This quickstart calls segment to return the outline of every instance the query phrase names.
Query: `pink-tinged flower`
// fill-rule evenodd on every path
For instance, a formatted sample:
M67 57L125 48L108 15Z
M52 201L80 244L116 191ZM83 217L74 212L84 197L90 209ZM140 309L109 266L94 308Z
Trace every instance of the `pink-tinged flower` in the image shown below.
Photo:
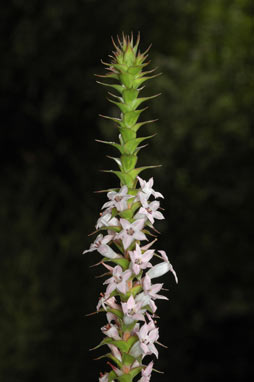
M139 338L140 347L142 350L144 355L151 354L153 353L158 359L158 352L154 344L154 342L158 340L159 336L158 332L158 328L153 328L151 331L147 324L144 324L141 328L139 332L137 334Z
M157 307L156 305L152 299L150 295L146 295L143 291L142 293L139 293L136 297L136 302L140 302L142 307L145 306L149 305L152 310L153 314L157 309Z
M154 185L153 177L148 180L150 181L147 182L139 177L138 175L137 177L141 186L142 194L143 192L147 200L148 199L149 199L152 194L155 198L160 198L158 197L164 198L162 194L153 190L153 183Z
M99 382L108 382L108 373L102 374L104 373L100 373Z
M121 362L122 362L122 357L121 353L118 348L114 345L110 344L107 344L111 351L113 356L116 358Z
M128 195L128 188L125 184L124 186L122 186L119 192L112 191L108 192L107 197L111 200L107 202L102 206L102 209L111 207L115 207L118 211L122 211L128 208L127 200L134 197L132 196L134 195Z
M165 218L164 217L162 213L158 211L157 211L160 205L161 204L157 201L153 201L149 203L146 198L144 194L140 193L140 199L142 206L134 217L136 219L143 218L147 218L153 225L155 219L161 220Z
M136 303L134 297L131 295L126 303L121 303L123 312L124 314L124 321L127 325L133 322L133 321L137 321L140 320L145 321L143 313L146 311L143 309L141 309L142 305L142 303Z
M147 273L143 279L143 285L144 293L149 296L153 299L163 299L167 300L169 299L165 296L157 294L161 289L162 289L163 285L162 283L154 284L151 283L151 280L148 274Z
M150 382L151 376L153 365L153 361L151 361L147 366L146 368L142 369L142 376L140 380L137 382Z
M144 251L148 250L157 240L158 239L154 239L153 241L149 243L144 246L141 247L141 250Z
M117 340L121 339L119 335L118 330L116 326L108 323L108 324L102 327L101 329L102 333L109 337L115 339L113 340Z
M152 265L149 261L153 256L154 250L149 250L145 251L142 255L142 252L140 247L136 242L136 249L133 251L131 251L129 252L131 260L131 267L134 273L137 275L140 273L141 269L145 269L149 267L152 267Z
M116 289L120 292L124 294L127 292L127 281L130 277L132 272L129 269L123 272L121 266L118 265L113 268L113 273L111 278L107 279L104 283L104 284L108 284L108 286L106 290L106 295L108 296Z
M161 262L152 267L147 273L147 274L150 278L151 279L162 276L163 275L169 271L173 272L172 271L172 265L168 262Z
M161 250L157 251L161 254L163 260L169 264L169 271L171 271L173 273L176 283L178 283L178 278L174 269L173 268L172 264L170 263L165 251Z
M137 220L132 223L125 219L121 218L120 220L121 226L122 224L123 229L120 233L116 235L116 239L121 239L123 243L124 249L127 249L131 244L134 240L147 240L146 236L145 235L142 231L142 230L144 226L144 220Z
M97 308L97 312L102 306L106 311L108 306L111 308L120 310L120 305L117 304L116 301L115 297L110 297L106 296L103 294L101 294L101 298L100 296L99 301L96 308Z
M115 226L119 226L119 222L117 218L112 216L111 212L105 211L101 214L101 215L99 219L97 221L96 225L96 229L98 229L102 227Z
M83 254L90 252L96 251L96 250L102 255L109 258L113 258L112 259L121 257L121 256L114 252L110 246L106 244L109 243L112 239L112 235L107 235L103 237L103 235L101 234L99 234L94 242L94 243L91 244L89 249L84 251Z

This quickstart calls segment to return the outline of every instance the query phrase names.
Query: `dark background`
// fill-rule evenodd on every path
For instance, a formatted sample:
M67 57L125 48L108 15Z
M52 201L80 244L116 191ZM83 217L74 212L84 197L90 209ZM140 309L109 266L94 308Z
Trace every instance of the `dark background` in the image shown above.
M103 338L99 328L106 322L102 314L88 318L84 314L94 311L103 279L93 279L101 270L88 267L101 258L99 254L80 255L92 242L86 235L92 231L105 196L92 191L119 185L117 179L97 170L114 167L104 154L116 154L112 148L95 143L94 139L117 139L117 131L110 122L99 119L98 114L111 114L117 112L106 100L106 90L96 84L93 74L105 72L99 60L106 59L112 48L110 35L141 31L141 50L153 43L150 55L153 66L158 66L164 75L148 83L145 92L151 95L162 91L162 96L152 102L142 118L148 119L159 118L157 123L143 128L142 135L159 133L140 155L140 164L163 164L161 168L143 174L144 179L155 176L155 188L166 196L162 203L166 220L156 225L162 233L156 248L165 249L178 274L180 286L175 286L172 275L165 275L163 280L169 289L170 302L159 303L161 341L169 346L167 350L161 348L156 368L164 371L165 375L155 374L151 380L181 382L252 381L254 376L250 353L253 345L253 276L252 272L253 240L253 112L254 90L253 67L254 6L252 0L130 0L126 1L72 0L9 0L2 5L0 15L1 43L1 132L0 239L1 252L0 281L0 382L67 382L96 381L100 370L106 370L105 361L92 361L107 349L88 352Z

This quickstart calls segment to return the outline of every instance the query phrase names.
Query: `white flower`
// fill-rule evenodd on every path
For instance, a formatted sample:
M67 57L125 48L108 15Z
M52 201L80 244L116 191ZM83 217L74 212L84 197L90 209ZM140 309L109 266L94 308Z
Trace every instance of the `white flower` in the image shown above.
M99 382L108 382L109 380L108 378L109 374L108 373L102 374L104 373L100 373ZM114 382L113 380L112 382Z
M110 344L107 344L111 351L114 357L117 358L121 363L122 361L122 357L121 353L118 348L114 345Z
M100 233L95 240L94 243L91 244L89 249L84 251L83 254L97 250L100 254L106 257L111 258L117 258L121 257L121 256L115 253L109 245L107 245L112 239L112 235L107 235L103 237L102 233L101 235Z
M102 227L115 226L119 226L119 222L117 218L112 216L111 212L104 211L104 213L102 213L100 218L97 221L96 225L96 229L98 229Z
M151 376L153 365L153 361L151 361L144 370L143 368L142 371L142 376L140 380L137 382L150 382Z
M155 250L149 250L145 251L142 255L142 252L140 247L136 242L136 249L133 251L129 251L129 253L131 260L131 267L136 276L137 275L139 274L141 269L145 269L149 267L152 267L152 264L148 261L152 258L154 251Z
M151 354L153 353L158 359L158 352L154 344L154 342L158 340L159 336L158 332L158 328L149 329L149 325L145 324L141 327L141 328L138 334L137 332L137 334L139 338L140 347L142 350L144 355Z
M134 195L128 195L128 188L125 184L124 186L122 186L119 192L112 191L108 192L107 197L111 200L107 202L102 206L102 209L110 207L115 207L118 211L122 211L128 208L127 200L134 197L132 196Z
M140 320L145 321L143 313L145 312L144 308L143 310L141 309L142 303L138 302L139 303L136 303L134 297L131 295L126 303L121 303L123 312L124 314L124 320L125 324L129 324L133 322L133 321L137 321Z
M101 294L101 298L100 296L99 301L96 308L97 310L98 311L101 307L102 306L106 311L107 309L106 305L114 309L120 309L120 305L117 304L116 301L115 297L110 297L106 296L103 294Z
M142 293L139 293L136 298L136 301L141 303L143 305L141 305L142 307L148 305L151 307L153 313L157 310L157 306L156 305L152 299L150 295L146 295L143 291Z
M157 201L153 201L149 203L148 202L144 194L140 193L140 199L142 206L134 217L136 219L142 218L146 217L153 225L155 219L161 220L165 218L164 217L162 213L158 211L157 211L160 205L161 204Z
M134 240L147 240L146 236L145 235L142 231L142 230L144 226L144 220L137 220L132 223L125 219L121 218L120 220L121 226L122 224L123 229L120 233L116 235L115 239L122 239L124 249L127 249Z
M150 278L151 279L162 276L163 275L169 271L170 269L169 263L165 262L160 262L162 263L157 264L150 269L149 270L147 273L147 274Z
M109 295L116 289L122 293L125 294L127 291L127 281L130 277L132 272L130 271L132 270L127 270L123 272L121 266L117 265L117 266L113 268L113 273L112 277L106 280L103 284L108 284L108 286L106 290L106 295L108 296Z
M151 283L151 280L148 274L147 273L143 279L143 285L144 293L149 296L153 299L164 299L168 300L169 299L165 296L157 294L161 289L162 289L163 285L162 283L154 284Z
M153 190L153 188L152 188L154 183L153 178L150 178L148 182L147 182L139 177L139 176L136 177L138 178L141 188L142 192L146 197L146 199L149 199L150 195L152 195L156 198L160 198L158 197L164 198L162 194Z
M119 335L118 330L116 326L109 323L108 324L102 327L101 329L102 333L115 340L119 340L121 339Z
M161 250L157 251L161 254L163 260L169 264L169 272L170 270L173 274L175 278L176 283L178 283L178 279L175 271L173 268L172 264L170 263L165 251Z

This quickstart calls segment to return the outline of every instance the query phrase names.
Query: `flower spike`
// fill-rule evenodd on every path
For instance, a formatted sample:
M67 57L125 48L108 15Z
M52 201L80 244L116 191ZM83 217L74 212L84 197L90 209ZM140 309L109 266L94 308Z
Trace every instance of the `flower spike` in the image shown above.
M144 82L159 75L152 73L158 68L142 71L150 62L146 61L151 44L144 53L139 52L140 35L139 31L135 43L132 32L128 37L123 32L122 37L111 38L114 49L113 54L109 56L112 62L108 63L101 61L107 71L106 75L95 75L112 81L108 83L95 81L101 85L112 88L118 93L107 92L113 98L108 100L120 110L117 118L100 114L100 116L114 123L119 132L119 143L100 140L95 141L112 146L118 150L119 157L106 155L117 164L119 170L100 170L115 174L121 183L107 190L97 191L107 193L107 199L102 206L98 219L95 225L97 237L84 254L97 252L101 256L92 267L102 265L108 270L96 278L106 277L103 283L104 291L100 296L95 312L88 314L88 316L104 312L107 320L101 331L104 336L103 340L96 346L92 350L105 346L111 350L95 359L109 358L107 364L110 368L105 372L101 372L98 378L99 382L147 382L151 380L154 361L143 362L144 358L151 356L158 358L159 354L157 346L167 347L159 341L159 329L157 323L157 300L169 300L166 296L159 293L167 290L162 283L153 283L154 280L170 271L178 282L176 273L165 252L152 248L157 239L149 239L157 236L152 232L160 233L154 226L157 220L164 219L158 199L164 198L160 192L154 190L154 179L145 180L140 177L142 170L160 167L157 165L136 167L139 150L147 145L139 146L142 142L155 136L136 136L141 127L158 120L139 121L140 114L148 108L138 109L141 104L158 96L158 94L147 97L139 97ZM160 262L153 263L156 258Z

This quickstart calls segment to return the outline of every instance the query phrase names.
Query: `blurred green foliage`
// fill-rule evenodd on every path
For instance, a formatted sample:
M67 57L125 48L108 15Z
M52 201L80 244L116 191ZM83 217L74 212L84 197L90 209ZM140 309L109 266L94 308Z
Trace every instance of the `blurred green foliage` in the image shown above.
M159 117L159 121L145 130L149 133L159 132L153 142L141 155L140 163L151 164L162 163L163 167L146 175L155 177L156 188L166 196L162 204L167 219L158 225L161 232L158 247L166 249L180 279L179 287L165 277L165 283L170 289L170 303L160 304L161 340L170 346L167 351L162 348L158 366L167 374L154 376L154 381L218 381L229 378L233 381L250 381L253 374L249 352L253 344L253 276L252 271L253 235L253 170L254 32L254 9L252 0L202 0L112 1L86 0L61 1L11 0L2 7L0 16L1 40L1 139L0 238L1 252L0 285L1 308L0 323L0 380L4 382L71 382L96 380L100 365L92 362L93 355L87 351L99 342L103 317L85 318L85 313L93 311L101 288L101 280L92 280L99 271L88 269L100 255L81 256L81 251L88 247L91 239L86 236L92 231L105 196L92 191L117 185L117 180L98 173L97 169L110 168L111 164L103 155L112 153L95 143L94 139L115 138L117 133L110 123L98 119L98 114L115 113L115 109L105 101L105 92L96 85L93 74L104 72L99 58L105 59L112 49L110 37L122 32L141 31L141 46L144 50L152 41L151 60L164 73L143 91L148 94L163 92L162 96L151 103L146 119Z

